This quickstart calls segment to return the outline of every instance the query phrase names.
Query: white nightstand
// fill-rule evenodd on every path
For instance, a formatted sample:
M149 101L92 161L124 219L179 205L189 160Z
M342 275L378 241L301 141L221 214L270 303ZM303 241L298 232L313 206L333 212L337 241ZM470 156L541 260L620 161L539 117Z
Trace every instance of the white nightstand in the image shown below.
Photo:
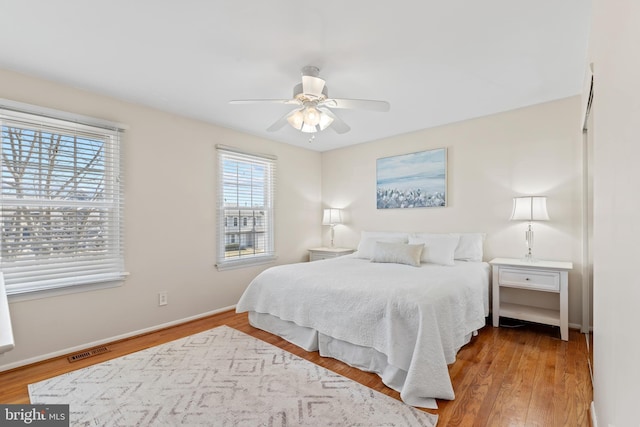
M546 261L540 260L533 262L510 258L495 258L489 262L493 268L492 292L493 304L493 326L498 328L500 316L556 326L560 326L561 339L567 341L568 337L568 273L573 267L571 262ZM559 302L558 309L549 309L517 304L505 303L500 301L500 287L506 287L545 292L559 293Z
M316 248L309 249L309 260L314 261L338 257L350 254L356 251L355 249L332 247L320 247Z

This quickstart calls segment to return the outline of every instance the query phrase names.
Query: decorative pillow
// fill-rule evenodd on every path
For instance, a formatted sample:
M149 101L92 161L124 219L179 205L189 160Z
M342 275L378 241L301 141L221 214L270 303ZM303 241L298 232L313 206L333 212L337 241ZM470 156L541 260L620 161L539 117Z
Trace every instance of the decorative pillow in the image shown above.
M454 265L454 254L460 238L459 235L451 234L437 234L421 233L409 237L409 244L424 244L424 248L422 252L421 259L422 262L444 265Z
M375 250L376 242L403 243L408 243L408 233L400 232L377 232L361 231L361 238L356 253L353 255L358 258L371 259Z
M390 243L386 242L376 242L375 249L370 262L383 263L392 263L405 264L413 266L420 266L421 260L421 256L424 246L423 244Z
M454 259L459 260L482 262L483 257L483 244L486 237L486 233L459 233L460 239L454 254Z

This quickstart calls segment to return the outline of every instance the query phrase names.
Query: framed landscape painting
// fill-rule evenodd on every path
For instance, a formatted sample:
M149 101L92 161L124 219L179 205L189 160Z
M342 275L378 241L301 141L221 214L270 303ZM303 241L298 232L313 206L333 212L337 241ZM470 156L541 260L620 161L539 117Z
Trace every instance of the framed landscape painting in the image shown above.
M377 209L432 207L445 207L447 202L446 192L447 174L447 157L446 148L431 150L377 159Z

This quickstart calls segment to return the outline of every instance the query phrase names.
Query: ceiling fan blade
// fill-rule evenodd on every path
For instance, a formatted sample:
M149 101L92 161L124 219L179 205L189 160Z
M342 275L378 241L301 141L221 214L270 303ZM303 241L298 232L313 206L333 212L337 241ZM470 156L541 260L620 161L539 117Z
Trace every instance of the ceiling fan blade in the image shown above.
M340 118L333 113L330 109L321 107L317 109L326 114L334 120L329 127L333 129L337 134L343 134L349 132L351 128Z
M283 116L275 122L268 128L267 129L268 132L274 132L280 129L286 124L288 123L287 119L296 112L300 110L298 109L294 109Z
M390 104L385 101L372 100L352 99L328 99L321 103L331 108L346 109L359 109L382 112L386 112L390 110Z
M229 104L241 105L248 104L257 104L262 103L267 104L267 103L271 104L300 105L301 103L296 99L247 99L243 100L233 100L229 101Z
M303 93L308 95L312 95L318 97L322 95L325 84L325 80L321 78L314 76L306 75L302 75L302 83Z

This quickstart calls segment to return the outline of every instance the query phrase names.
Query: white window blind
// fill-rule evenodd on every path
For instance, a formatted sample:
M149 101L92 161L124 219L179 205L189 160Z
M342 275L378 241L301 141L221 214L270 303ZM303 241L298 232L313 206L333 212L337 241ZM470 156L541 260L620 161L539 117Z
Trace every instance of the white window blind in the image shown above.
M4 275L7 293L11 295L65 287L121 280L125 277L123 241L123 186L120 141L122 129L96 120L99 125L83 123L79 120L68 120L69 115L61 112L58 119L50 110L39 109L36 114L0 106L0 123L1 135L0 156L2 179L0 199L0 269Z
M218 204L217 213L218 235L218 248L217 265L218 269L224 269L269 262L275 259L274 238L274 199L276 158L265 155L248 154L229 147L217 146L218 158Z

